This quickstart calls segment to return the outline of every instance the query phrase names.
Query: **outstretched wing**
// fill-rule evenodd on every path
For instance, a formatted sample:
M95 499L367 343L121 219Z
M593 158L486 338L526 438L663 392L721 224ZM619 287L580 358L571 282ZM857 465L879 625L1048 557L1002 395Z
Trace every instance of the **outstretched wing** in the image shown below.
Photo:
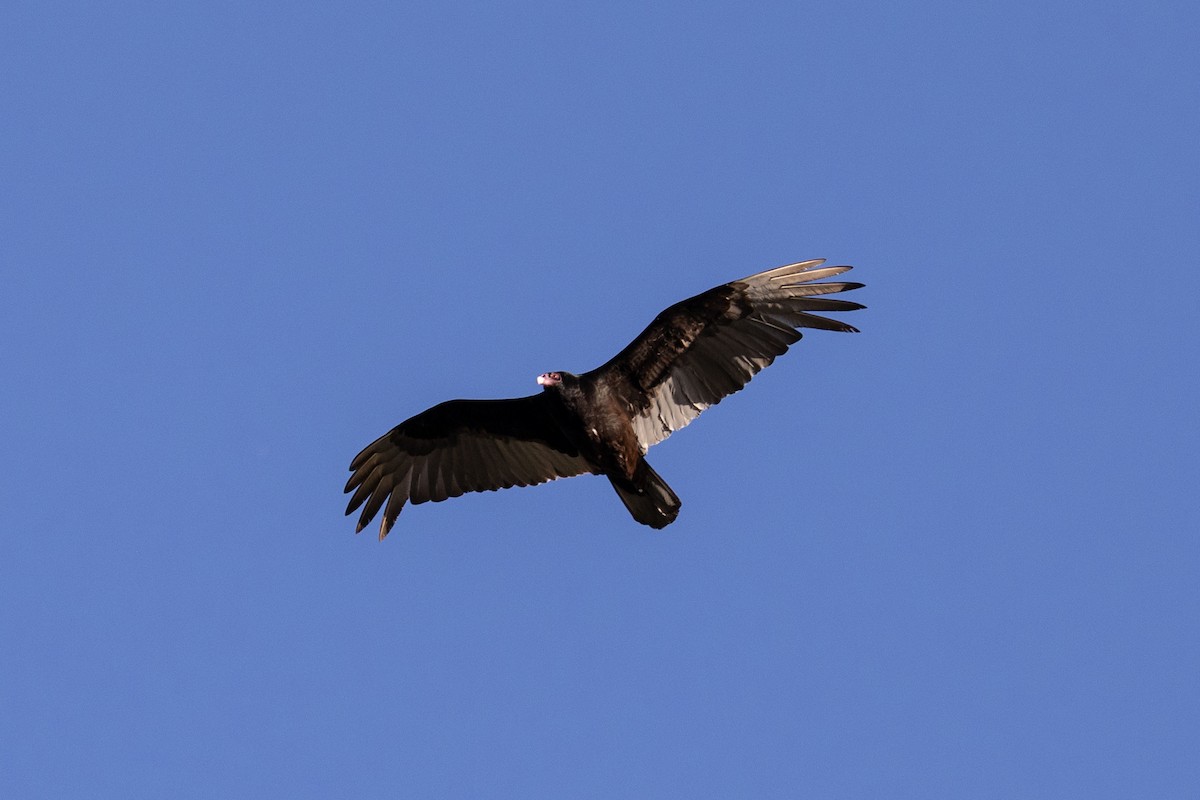
M388 534L405 503L437 502L469 492L531 485L593 471L552 421L544 394L521 398L498 400L453 400L439 404L398 425L364 449L353 459L345 492L355 491L347 507L347 516L365 503L355 532L361 531L383 507L380 540Z
M782 266L719 286L665 309L638 337L610 361L590 374L609 385L627 405L643 451L694 420L702 411L745 386L748 381L801 338L800 327L856 333L851 325L810 312L847 311L863 308L862 304L819 296L861 288L860 282L815 282L848 271L850 266L821 267L823 258Z

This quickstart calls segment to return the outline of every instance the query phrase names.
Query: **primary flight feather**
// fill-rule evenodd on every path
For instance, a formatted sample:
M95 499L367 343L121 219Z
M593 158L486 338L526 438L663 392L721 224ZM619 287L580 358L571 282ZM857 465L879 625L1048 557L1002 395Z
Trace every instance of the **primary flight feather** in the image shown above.
M635 520L659 530L677 519L682 502L645 460L646 450L692 421L705 409L738 390L802 337L799 327L857 333L852 325L813 313L861 310L862 304L823 296L863 287L855 282L817 282L850 271L850 266L822 267L823 258L782 266L721 285L667 308L634 340L606 364L580 375L555 370L538 376L541 393L511 400L448 400L404 421L361 451L350 464L348 516L362 506L356 532L366 527L382 508L380 540L390 531L405 503L437 502L469 492L531 485L587 473L605 475Z

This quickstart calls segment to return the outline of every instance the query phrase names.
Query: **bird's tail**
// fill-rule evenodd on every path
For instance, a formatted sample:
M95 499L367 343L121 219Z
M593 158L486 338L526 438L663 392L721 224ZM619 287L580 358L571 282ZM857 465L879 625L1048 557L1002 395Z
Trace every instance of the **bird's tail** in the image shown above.
M631 481L609 477L614 489L635 520L656 529L661 529L675 520L681 507L681 502L675 493L644 459L640 458Z

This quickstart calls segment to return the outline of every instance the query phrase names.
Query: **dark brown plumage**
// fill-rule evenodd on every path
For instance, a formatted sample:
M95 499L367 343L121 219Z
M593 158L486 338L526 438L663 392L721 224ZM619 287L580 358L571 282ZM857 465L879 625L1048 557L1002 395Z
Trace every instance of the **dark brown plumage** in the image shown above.
M468 492L530 485L586 473L606 475L636 521L661 529L676 519L682 503L645 460L645 451L742 386L802 337L798 327L856 333L851 325L812 313L861 309L858 303L820 296L861 288L862 283L817 281L849 271L849 266L822 267L823 259L779 267L719 286L665 309L638 337L606 364L582 375L548 372L537 378L543 392L528 397L498 400L453 400L439 404L398 425L364 449L353 459L345 492L353 492L346 514L363 506L356 531L360 531L383 509L380 540L389 532L405 503L436 502Z

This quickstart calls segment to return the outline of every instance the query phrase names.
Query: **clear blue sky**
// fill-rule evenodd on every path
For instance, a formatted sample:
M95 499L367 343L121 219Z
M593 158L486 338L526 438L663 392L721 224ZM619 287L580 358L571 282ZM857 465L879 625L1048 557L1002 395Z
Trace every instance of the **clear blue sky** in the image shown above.
M1061 3L508 4L10 3L0 26L0 327L4 437L0 555L0 796L29 798L1196 797L1200 791L1200 556L1197 303L1200 292L1200 14L1195 3ZM671 302L747 273L813 256L856 265L859 336L814 332L743 391L651 451L651 461L684 500L679 522L659 533L634 524L605 481L589 477L407 509L383 545L342 516L349 458L393 424L445 398L529 395L540 371L598 366Z

